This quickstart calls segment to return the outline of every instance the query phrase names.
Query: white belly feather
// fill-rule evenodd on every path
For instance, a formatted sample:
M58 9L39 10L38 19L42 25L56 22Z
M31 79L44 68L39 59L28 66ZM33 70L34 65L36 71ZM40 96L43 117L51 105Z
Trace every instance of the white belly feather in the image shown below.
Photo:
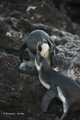
M64 102L65 102L65 98L62 92L62 91L59 86L57 86L58 94L59 98Z
M63 103L64 114L65 112L66 114L67 108L67 102L65 97L60 87L58 86L57 85L58 95L60 99Z
M42 80L39 74L39 79L41 83L45 88L50 89L50 85L47 83L45 83L43 79Z

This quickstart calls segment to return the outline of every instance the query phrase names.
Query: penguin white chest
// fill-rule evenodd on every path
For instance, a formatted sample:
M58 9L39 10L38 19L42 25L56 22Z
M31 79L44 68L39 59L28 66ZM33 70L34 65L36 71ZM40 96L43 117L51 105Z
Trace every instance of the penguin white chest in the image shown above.
M42 51L40 53L42 56L46 58L49 64L50 64L50 49L48 44L47 43L43 43L42 47Z
M41 83L45 88L50 89L50 85L43 80L39 74L39 79Z
M62 101L64 104L66 101L66 100L64 96L62 91L59 86L57 86L58 94L59 97Z
M60 87L58 86L57 85L58 95L60 99L63 103L64 113L66 113L67 109L67 102L65 97Z

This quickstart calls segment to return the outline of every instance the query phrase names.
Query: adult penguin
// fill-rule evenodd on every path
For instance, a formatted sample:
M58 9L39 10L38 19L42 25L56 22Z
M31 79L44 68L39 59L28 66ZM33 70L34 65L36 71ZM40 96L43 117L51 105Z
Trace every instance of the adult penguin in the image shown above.
M19 57L21 61L21 66L20 64L19 69L23 70L26 69L27 66L31 66L31 67L34 72L35 68L35 56L37 52L37 47L38 43L40 43L42 44L39 44L39 48L40 54L46 58L48 62L51 66L52 68L54 65L54 58L53 58L55 54L56 47L54 42L51 38L45 31L41 30L35 30L31 32L24 43L23 44L20 49L20 52ZM23 61L23 58L24 50L27 49L30 59L30 61Z
M54 99L56 97L62 101L63 105L63 114L61 118L58 120L65 120L67 117L68 113L71 114L69 113L73 112L77 110L80 110L80 86L77 82L72 79L57 72L53 69L51 67L48 63L46 59L42 56L41 57L39 50L36 55L35 62L36 67L38 71L39 79L41 83L47 90L44 95L42 99L42 105L41 103L42 109L43 112L47 112L49 105L52 99Z

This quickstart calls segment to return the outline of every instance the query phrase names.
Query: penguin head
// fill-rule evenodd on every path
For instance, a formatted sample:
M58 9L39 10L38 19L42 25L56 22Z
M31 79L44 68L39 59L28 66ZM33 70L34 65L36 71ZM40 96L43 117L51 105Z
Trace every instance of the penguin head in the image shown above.
M46 59L42 56L41 55L39 51L38 50L36 56L35 60L35 64L38 71L43 70L41 69L46 69L50 67Z

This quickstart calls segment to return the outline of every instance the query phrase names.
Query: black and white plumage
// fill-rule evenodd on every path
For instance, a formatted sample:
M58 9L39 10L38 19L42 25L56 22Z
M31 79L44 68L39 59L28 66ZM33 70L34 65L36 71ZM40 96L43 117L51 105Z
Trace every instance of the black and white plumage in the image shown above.
M43 112L47 112L48 108L49 105L52 99L56 97L60 99L62 101L63 105L63 114L61 118L59 119L61 120L65 120L66 117L68 112L80 109L80 85L70 78L59 73L52 69L50 65L48 63L45 58L40 55L39 50L36 56L35 63L35 64L38 71L39 77L39 79L41 83L47 90L43 97L42 102L42 108Z
M47 60L49 64L53 67L54 65L54 59L55 51L56 47L55 44L51 38L45 31L41 30L35 30L31 32L26 40L21 47L20 50L19 58L20 58L22 65L21 63L20 68L26 65L24 64L23 63L23 54L25 49L27 49L27 51L28 51L32 66L35 67L35 56L37 52L37 46L40 41L41 45L40 47L39 45L39 50L42 56L44 56ZM29 65L27 62L25 63L28 65Z

